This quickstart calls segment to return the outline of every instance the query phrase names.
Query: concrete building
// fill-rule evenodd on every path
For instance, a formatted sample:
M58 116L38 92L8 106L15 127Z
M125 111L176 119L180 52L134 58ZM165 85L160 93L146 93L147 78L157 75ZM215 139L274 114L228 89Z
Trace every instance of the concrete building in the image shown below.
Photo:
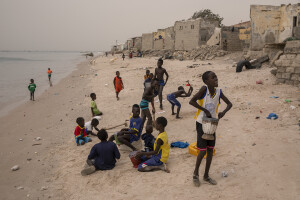
M165 29L164 45L164 49L169 50L174 50L175 46L175 33L173 25L172 27L169 27Z
M132 38L132 47L136 49L134 50L141 50L142 48L142 37L136 37Z
M282 43L286 39L290 37L295 37L300 39L300 3L296 4L292 4L286 5L282 4L281 6L259 5L250 5L251 31L251 42L250 46L251 50L262 50L265 44Z
M191 50L196 48L206 43L210 38L214 32L215 27L219 26L217 21L215 21L205 20L201 18L196 19L179 21L176 21L174 26L175 36L175 50Z
M142 34L142 51L151 50L153 49L153 33L146 33Z

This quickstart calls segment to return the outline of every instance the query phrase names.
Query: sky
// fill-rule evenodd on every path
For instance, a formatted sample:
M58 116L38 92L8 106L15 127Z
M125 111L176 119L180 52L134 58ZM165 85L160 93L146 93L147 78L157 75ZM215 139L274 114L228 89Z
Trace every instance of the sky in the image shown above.
M229 26L240 22L249 20L250 4L270 5L291 4L299 3L299 0L0 0L0 50L21 51L25 50L38 51L101 51L110 50L111 46L117 43L119 44L123 43L129 38L142 35L142 33L149 33L154 32L158 29L173 26L175 21L190 18L194 12L204 9L209 9L224 18L223 24Z

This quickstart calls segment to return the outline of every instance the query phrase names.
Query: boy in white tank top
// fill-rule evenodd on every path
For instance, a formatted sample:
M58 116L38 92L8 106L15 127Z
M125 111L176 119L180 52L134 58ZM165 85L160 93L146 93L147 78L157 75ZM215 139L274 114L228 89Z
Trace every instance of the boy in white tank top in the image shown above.
M209 177L209 171L212 160L214 146L215 146L216 137L214 133L214 140L206 140L202 138L203 133L202 124L202 120L204 116L211 118L211 117L220 119L232 108L232 104L222 92L222 90L217 88L218 86L218 79L215 73L211 71L206 71L202 77L203 81L206 85L201 88L198 93L196 93L189 103L193 106L198 109L198 111L195 116L196 123L197 137L197 147L200 151L198 155L193 176L193 181L196 187L200 187L199 174L199 168L202 160L207 151L207 154L205 172L203 180L215 186L218 183L216 181ZM218 112L220 101L221 98L227 105L226 109L222 112Z

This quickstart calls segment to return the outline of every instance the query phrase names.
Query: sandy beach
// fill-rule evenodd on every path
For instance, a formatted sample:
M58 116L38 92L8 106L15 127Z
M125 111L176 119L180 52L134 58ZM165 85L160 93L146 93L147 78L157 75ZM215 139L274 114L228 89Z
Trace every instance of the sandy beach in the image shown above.
M220 88L233 104L233 107L220 122L217 131L216 154L213 159L210 174L218 183L215 187L203 182L199 189L193 186L192 178L196 157L188 153L188 149L171 148L168 164L171 174L161 171L141 173L134 169L128 156L129 152L121 150L121 158L114 169L109 171L98 171L90 176L82 177L80 173L92 146L100 141L92 136L93 142L77 147L75 143L73 133L76 126L76 117L84 117L86 121L91 119L90 102L89 94L94 91L97 95L97 106L104 114L98 127L107 127L119 124L129 118L132 105L140 102L143 91L143 77L146 67L153 73L158 58L135 58L122 60L119 54L114 62L109 62L113 57L98 57L94 66L86 62L80 64L77 70L53 87L48 89L34 101L27 102L0 119L1 134L0 153L1 151L0 182L1 199L140 199L257 199L297 199L300 195L300 130L298 125L300 118L300 88L287 85L275 85L276 78L270 73L271 68L264 66L258 70L248 70L237 74L231 64L239 59L239 54L231 54L209 61L189 61L165 60L163 66L168 71L170 78L164 89L164 113L156 114L168 118L166 130L169 136L169 142L181 141L192 143L196 141L196 127L194 117L197 110L188 104L190 98L179 99L182 105L181 113L182 119L177 120L171 113L171 107L166 98L167 94L176 91L181 84L186 90L185 81L189 80L194 89L193 96L203 84L200 74L208 70L213 71L217 74ZM119 95L120 101L116 100L112 82L117 70L121 73L125 88ZM269 113L275 113L280 117L276 120L266 119ZM200 176L204 173L205 159L200 168ZM21 168L15 172L10 169L16 164ZM121 128L108 131L109 136ZM187 68L187 65L200 64L194 68ZM222 171L226 171L229 177L222 177ZM262 80L264 84L256 84L256 80ZM223 101L220 110L226 108ZM276 100L270 96L279 96ZM154 137L159 134L154 130ZM42 137L36 142L35 137ZM290 104L284 101L289 98ZM156 109L160 111L157 102Z

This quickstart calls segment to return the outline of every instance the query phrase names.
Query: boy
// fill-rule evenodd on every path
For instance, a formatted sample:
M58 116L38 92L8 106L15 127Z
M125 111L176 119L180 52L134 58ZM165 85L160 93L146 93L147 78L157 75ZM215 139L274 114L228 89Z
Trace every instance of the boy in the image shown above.
M119 99L119 97L118 96L121 90L124 89L124 84L123 86L122 78L120 76L120 72L118 71L116 71L116 76L113 81L114 86L116 93L116 97L118 101Z
M145 151L147 152L155 150L153 148L155 140L154 136L152 134L153 130L153 126L151 125L147 125L146 128L146 133L142 134L141 136L142 140L144 140Z
M125 56L124 52L122 56L123 62L125 58Z
M96 100L96 95L95 93L91 93L90 96L92 100L91 101L91 105L90 103L91 107L92 117L97 116L98 116L102 115L102 111L101 113L97 107L95 100Z
M148 79L150 74L150 70L146 70L146 74L144 76L144 80L147 80Z
M34 83L34 79L30 79L30 84L28 85L28 89L30 92L30 100L35 101L34 98L34 93L36 88L36 84Z
M165 133L165 128L167 125L167 119L163 117L158 117L155 124L155 127L159 132L158 136L155 141L154 146L154 151L146 152L140 152L142 151L137 152L136 156L141 158L142 162L138 167L138 171L142 172L146 172L158 169L162 170L168 173L170 172L167 167L166 164L167 161L169 156L170 147L168 143L168 136L166 132ZM147 159L148 156L152 156L151 157Z
M112 135L109 139L111 142L116 139L121 143L124 144L129 147L134 151L138 150L131 144L131 143L135 141L138 141L140 138L142 130L142 120L139 115L140 115L140 109L139 105L135 104L132 107L132 117L130 118L130 122L129 129L123 129L115 135Z
M86 135L84 124L85 124L84 118L80 117L79 116L76 120L77 125L78 124L75 129L74 133L75 137L75 140L77 144L77 146L81 145L85 145L84 144L92 141L91 138L87 137L87 133Z
M94 136L98 136L96 134L92 132L93 128L97 131L98 131L100 130L96 127L100 124L99 123L98 119L94 118L92 120L85 123L85 127L86 133L87 135L91 135L90 134Z
M50 82L51 80L52 70L49 68L48 69L48 73L47 71L48 74L48 78Z
M147 79L145 79L144 84L145 89L147 87L151 87L151 82L153 78L153 73L150 73Z
M101 142L97 144L94 145L91 150L87 160L87 166L81 172L82 176L88 175L96 171L97 170L110 170L114 168L115 167L116 159L120 159L120 153L115 143L107 141L108 135L106 131L107 130L101 129L102 130L98 131L97 135Z
M217 88L218 86L218 79L215 73L211 71L207 71L203 74L202 79L206 86L202 86L198 93L196 93L189 103L193 106L198 109L198 111L195 116L196 121L197 139L197 147L200 151L198 155L193 176L193 181L195 186L200 187L199 174L199 168L202 160L207 151L207 154L205 172L203 180L215 186L217 183L216 181L209 177L209 171L212 160L214 145L215 147L216 137L214 133L214 140L206 140L202 138L203 133L202 124L202 120L204 116L211 118L217 118L217 112L220 120L232 106L232 104L227 98L221 90ZM220 102L221 98L227 105L226 109L222 112L218 113L218 109Z
M177 108L177 112L176 118L178 119L182 117L179 117L179 114L181 106L181 105L176 98L181 97L190 97L191 94L193 90L193 88L191 85L187 94L182 86L179 86L177 91L168 95L167 94L167 99L172 105L172 115L175 115L176 113L174 113L174 109L175 105L179 108Z
M159 86L160 84L159 91L159 95L160 107L161 111L163 109L162 100L162 94L163 88L167 83L169 76L165 68L162 68L163 62L164 61L160 58L157 63L157 68L155 68L155 71L154 78L157 78L159 81ZM166 80L164 83L164 74L166 74Z

